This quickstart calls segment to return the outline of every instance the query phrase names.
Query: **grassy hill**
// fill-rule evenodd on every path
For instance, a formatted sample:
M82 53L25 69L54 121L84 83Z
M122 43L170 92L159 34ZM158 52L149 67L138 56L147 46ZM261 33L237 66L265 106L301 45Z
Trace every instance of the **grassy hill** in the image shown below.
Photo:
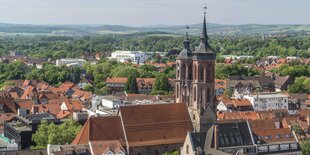
M0 24L0 35L48 35L71 36L99 35L122 34L129 34L143 32L151 32L155 31L169 33L177 35L180 34L184 34L186 31L185 26L163 26L163 25L144 27L133 27L118 25L35 25L13 24ZM236 25L225 25L208 23L208 29L211 34L217 34L230 35L239 34L243 35L256 34L266 34L284 32L310 32L310 25L262 25L258 24ZM198 35L201 31L202 24L194 24L190 26L189 33L193 35Z

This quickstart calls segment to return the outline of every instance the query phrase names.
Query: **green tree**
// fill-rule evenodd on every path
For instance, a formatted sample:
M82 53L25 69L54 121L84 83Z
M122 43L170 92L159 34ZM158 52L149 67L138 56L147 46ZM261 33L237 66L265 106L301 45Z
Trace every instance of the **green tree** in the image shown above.
M292 129L295 133L300 135L301 133L302 135L302 130L300 126L297 124L296 124L292 126Z
M157 68L155 66L147 65L141 65L143 66L139 67L138 71L140 75L139 77L144 78L153 78L155 77L157 72Z
M295 79L294 84L293 83L290 87L289 85L288 91L291 93L308 93L309 95L310 91L310 78L309 78L302 76L303 77L299 77Z
M233 94L233 90L229 88L228 88L224 91L224 95L230 98L230 96L231 98Z
M309 155L310 153L310 141L308 140L303 142L302 142L301 146L302 150L302 154L307 155Z
M127 80L125 87L125 91L128 93L138 93L138 89L136 77L135 75L130 75Z
M135 76L140 77L138 70L136 67L128 65L129 66L118 65L120 66L118 66L112 70L112 76L115 77L127 77L127 78L131 76Z
M89 84L88 84L84 86L83 90L91 92L94 92L95 89L93 85Z
M155 80L152 90L152 94L156 95L160 95L167 94L169 91L169 81L166 75L162 73L158 74Z
M42 122L39 126L37 132L32 135L32 139L35 143L36 145L31 147L34 148L46 148L47 144L58 145L70 144L73 140L79 131L81 127L81 125L80 125L72 119L71 119L59 125L56 125L53 123L48 124L47 122Z

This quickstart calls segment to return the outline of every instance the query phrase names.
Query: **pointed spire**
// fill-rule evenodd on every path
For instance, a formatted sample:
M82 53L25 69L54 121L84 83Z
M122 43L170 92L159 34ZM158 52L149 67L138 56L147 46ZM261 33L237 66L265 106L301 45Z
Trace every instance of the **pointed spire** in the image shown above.
M192 55L192 52L190 48L190 43L188 35L188 31L189 27L187 25L186 27L186 34L183 42L184 44L184 48L177 57L177 59L190 59Z
M208 37L207 33L206 18L206 13L207 7L205 3L204 11L204 15L203 28L201 39L203 41L208 41L209 38Z
M188 32L189 26L186 26L186 33L185 38L183 42L184 44L184 48L186 49L190 49L190 44L188 36Z
M212 49L209 44L208 40L209 40L207 33L206 17L206 13L207 7L205 4L204 10L204 14L203 27L201 37L201 41L199 47L192 53L214 53Z

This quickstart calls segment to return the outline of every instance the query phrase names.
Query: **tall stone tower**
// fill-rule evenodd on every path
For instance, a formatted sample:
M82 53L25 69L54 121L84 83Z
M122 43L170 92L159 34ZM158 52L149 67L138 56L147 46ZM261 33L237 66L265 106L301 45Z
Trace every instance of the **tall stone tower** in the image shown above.
M185 103L188 107L189 112L191 117L195 132L206 132L209 126L213 124L216 120L215 107L215 88L214 90L215 64L216 55L213 51L209 44L208 39L206 21L206 10L204 14L203 26L200 44L197 49L193 52L190 51L188 38L187 36L184 42L184 48L177 58L177 70L176 89L175 93L176 99L176 103Z
M181 52L176 59L177 68L176 79L175 95L176 99L176 103L185 103L188 107L190 102L190 98L192 79L192 52L190 49L190 43L188 38L188 34L187 32L184 42L184 48Z

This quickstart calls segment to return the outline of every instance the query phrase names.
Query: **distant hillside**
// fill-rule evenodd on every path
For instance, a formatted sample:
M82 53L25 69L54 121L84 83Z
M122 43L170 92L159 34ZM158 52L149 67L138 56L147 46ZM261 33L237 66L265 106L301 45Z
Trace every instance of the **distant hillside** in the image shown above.
M120 34L129 34L141 32L151 32L155 31L176 34L184 34L186 30L185 31L185 26L168 26L160 25L156 26L140 27L133 27L118 25L34 25L12 24L0 24L0 35L49 35L72 36L99 35ZM310 32L310 25L262 25L258 24L236 25L226 25L208 23L208 29L211 34L223 34L227 35L238 34L245 34L243 35L252 34L266 34L284 32ZM194 25L189 25L190 29L189 30L190 34L197 35L200 33L202 24L192 24Z

